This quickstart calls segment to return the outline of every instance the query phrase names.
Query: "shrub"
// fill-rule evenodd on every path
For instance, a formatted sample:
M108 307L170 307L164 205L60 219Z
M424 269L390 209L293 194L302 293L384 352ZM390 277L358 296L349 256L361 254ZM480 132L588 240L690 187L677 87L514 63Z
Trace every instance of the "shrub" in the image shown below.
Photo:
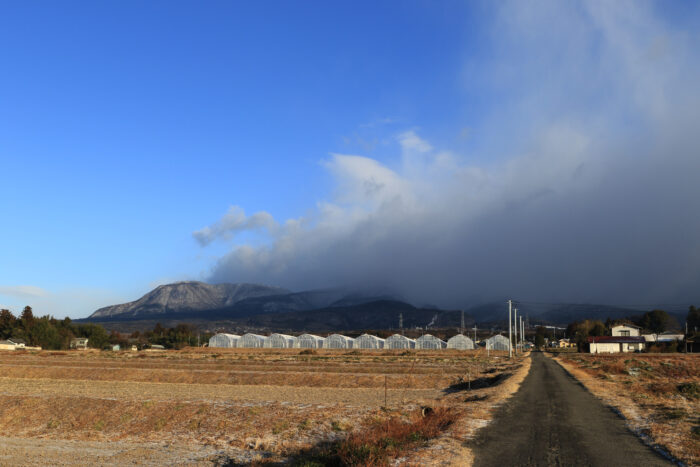
M438 436L456 420L457 416L456 412L439 406L423 416L420 411L414 412L408 421L398 417L393 417L383 422L371 424L358 431L351 433L346 439L318 448L314 451L305 453L293 464L298 466L325 465L343 465L383 466L388 464L391 458L396 458L415 446Z
M685 383L678 385L678 391L685 397L689 399L695 399L700 398L700 387L697 383L689 382L690 383Z

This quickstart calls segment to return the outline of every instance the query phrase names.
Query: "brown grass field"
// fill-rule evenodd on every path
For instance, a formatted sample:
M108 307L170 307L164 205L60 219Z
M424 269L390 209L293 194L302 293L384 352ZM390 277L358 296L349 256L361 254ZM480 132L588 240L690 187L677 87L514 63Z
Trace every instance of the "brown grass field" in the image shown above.
M312 354L295 349L189 349L148 353L82 351L58 352L0 352L0 463L4 465L117 465L220 465L287 462L303 464L307 458L332 455L336 463L385 465L400 456L403 463L469 465L469 453L461 444L488 421L495 406L515 391L529 368L529 359L520 357L510 362L502 353L492 352L489 359L483 351L381 351L315 350Z
M690 354L625 354L603 355L579 354L561 354L556 358L570 373L578 379L595 395L611 406L619 410L626 418L629 426L649 442L657 445L687 465L700 465L700 355Z

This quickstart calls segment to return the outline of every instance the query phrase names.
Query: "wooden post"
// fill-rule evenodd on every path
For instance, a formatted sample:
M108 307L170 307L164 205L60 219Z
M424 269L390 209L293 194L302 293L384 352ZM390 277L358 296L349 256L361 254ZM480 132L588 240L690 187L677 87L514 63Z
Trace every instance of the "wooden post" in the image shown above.
M385 402L384 406L386 410L388 408L387 403L387 376L385 373L385 383L384 387L385 391L384 390Z

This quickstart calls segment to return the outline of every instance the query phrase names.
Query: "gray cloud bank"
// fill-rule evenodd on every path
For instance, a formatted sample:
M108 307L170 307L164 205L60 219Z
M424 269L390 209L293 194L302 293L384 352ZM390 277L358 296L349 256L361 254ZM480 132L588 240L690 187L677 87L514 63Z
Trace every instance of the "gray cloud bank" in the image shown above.
M677 30L657 17L654 4L613 2L590 3L552 2L538 3L512 2L493 11L489 58L466 63L465 89L490 96L474 150L488 155L455 153L411 130L394 136L403 157L393 167L363 156L334 154L323 163L337 184L333 198L319 203L312 215L279 223L263 212L247 216L236 206L219 221L193 234L202 245L251 229L268 231L271 241L263 246L237 245L214 266L209 280L264 282L299 290L335 286L392 288L414 302L454 306L507 297L525 300L630 303L700 303L700 81L697 32Z

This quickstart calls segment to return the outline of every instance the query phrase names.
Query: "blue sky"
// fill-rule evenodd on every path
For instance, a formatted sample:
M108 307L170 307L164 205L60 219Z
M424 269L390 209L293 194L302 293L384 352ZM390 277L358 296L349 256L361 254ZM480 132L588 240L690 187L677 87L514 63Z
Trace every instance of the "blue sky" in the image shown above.
M651 30L680 72L675 76L658 75L664 86L693 75L698 9L690 2L627 4L630 20L600 4L513 3L447 2L166 2L2 2L0 18L0 175L3 195L0 199L0 304L16 311L31 303L40 314L83 317L99 306L136 299L156 284L180 279L257 281L295 288L351 284L367 270L382 270L387 277L396 275L368 261L335 276L346 260L329 262L312 271L298 258L308 258L301 248L292 253L282 247L305 241L335 249L347 244L342 235L355 237L370 217L389 229L432 209L406 201L413 197L443 205L447 195L421 186L442 186L445 179L467 170L498 170L519 156L536 151L553 122L565 123L574 140L603 126L634 136L658 117L657 106L643 111L609 64L635 50L657 50L644 39ZM249 214L265 212L275 224L247 227L220 224L222 233L201 245L196 233L215 224L235 205ZM396 188L391 198L358 199L353 183L367 187L367 180ZM384 212L399 197L410 206L406 219L392 220ZM596 31L629 31L622 46L616 37ZM417 277L385 284L396 289L422 279ZM645 94L661 82L639 80ZM289 234L288 220L301 225L302 233ZM682 296L670 289L649 300ZM439 233L430 232L436 243L450 242ZM668 95L660 105L675 106L678 101ZM442 232L462 232L455 223ZM437 173L425 179L410 172ZM424 166L423 153L436 160ZM339 155L361 156L368 159L343 159ZM421 162L408 167L413 153ZM469 195L449 192L450 199Z

